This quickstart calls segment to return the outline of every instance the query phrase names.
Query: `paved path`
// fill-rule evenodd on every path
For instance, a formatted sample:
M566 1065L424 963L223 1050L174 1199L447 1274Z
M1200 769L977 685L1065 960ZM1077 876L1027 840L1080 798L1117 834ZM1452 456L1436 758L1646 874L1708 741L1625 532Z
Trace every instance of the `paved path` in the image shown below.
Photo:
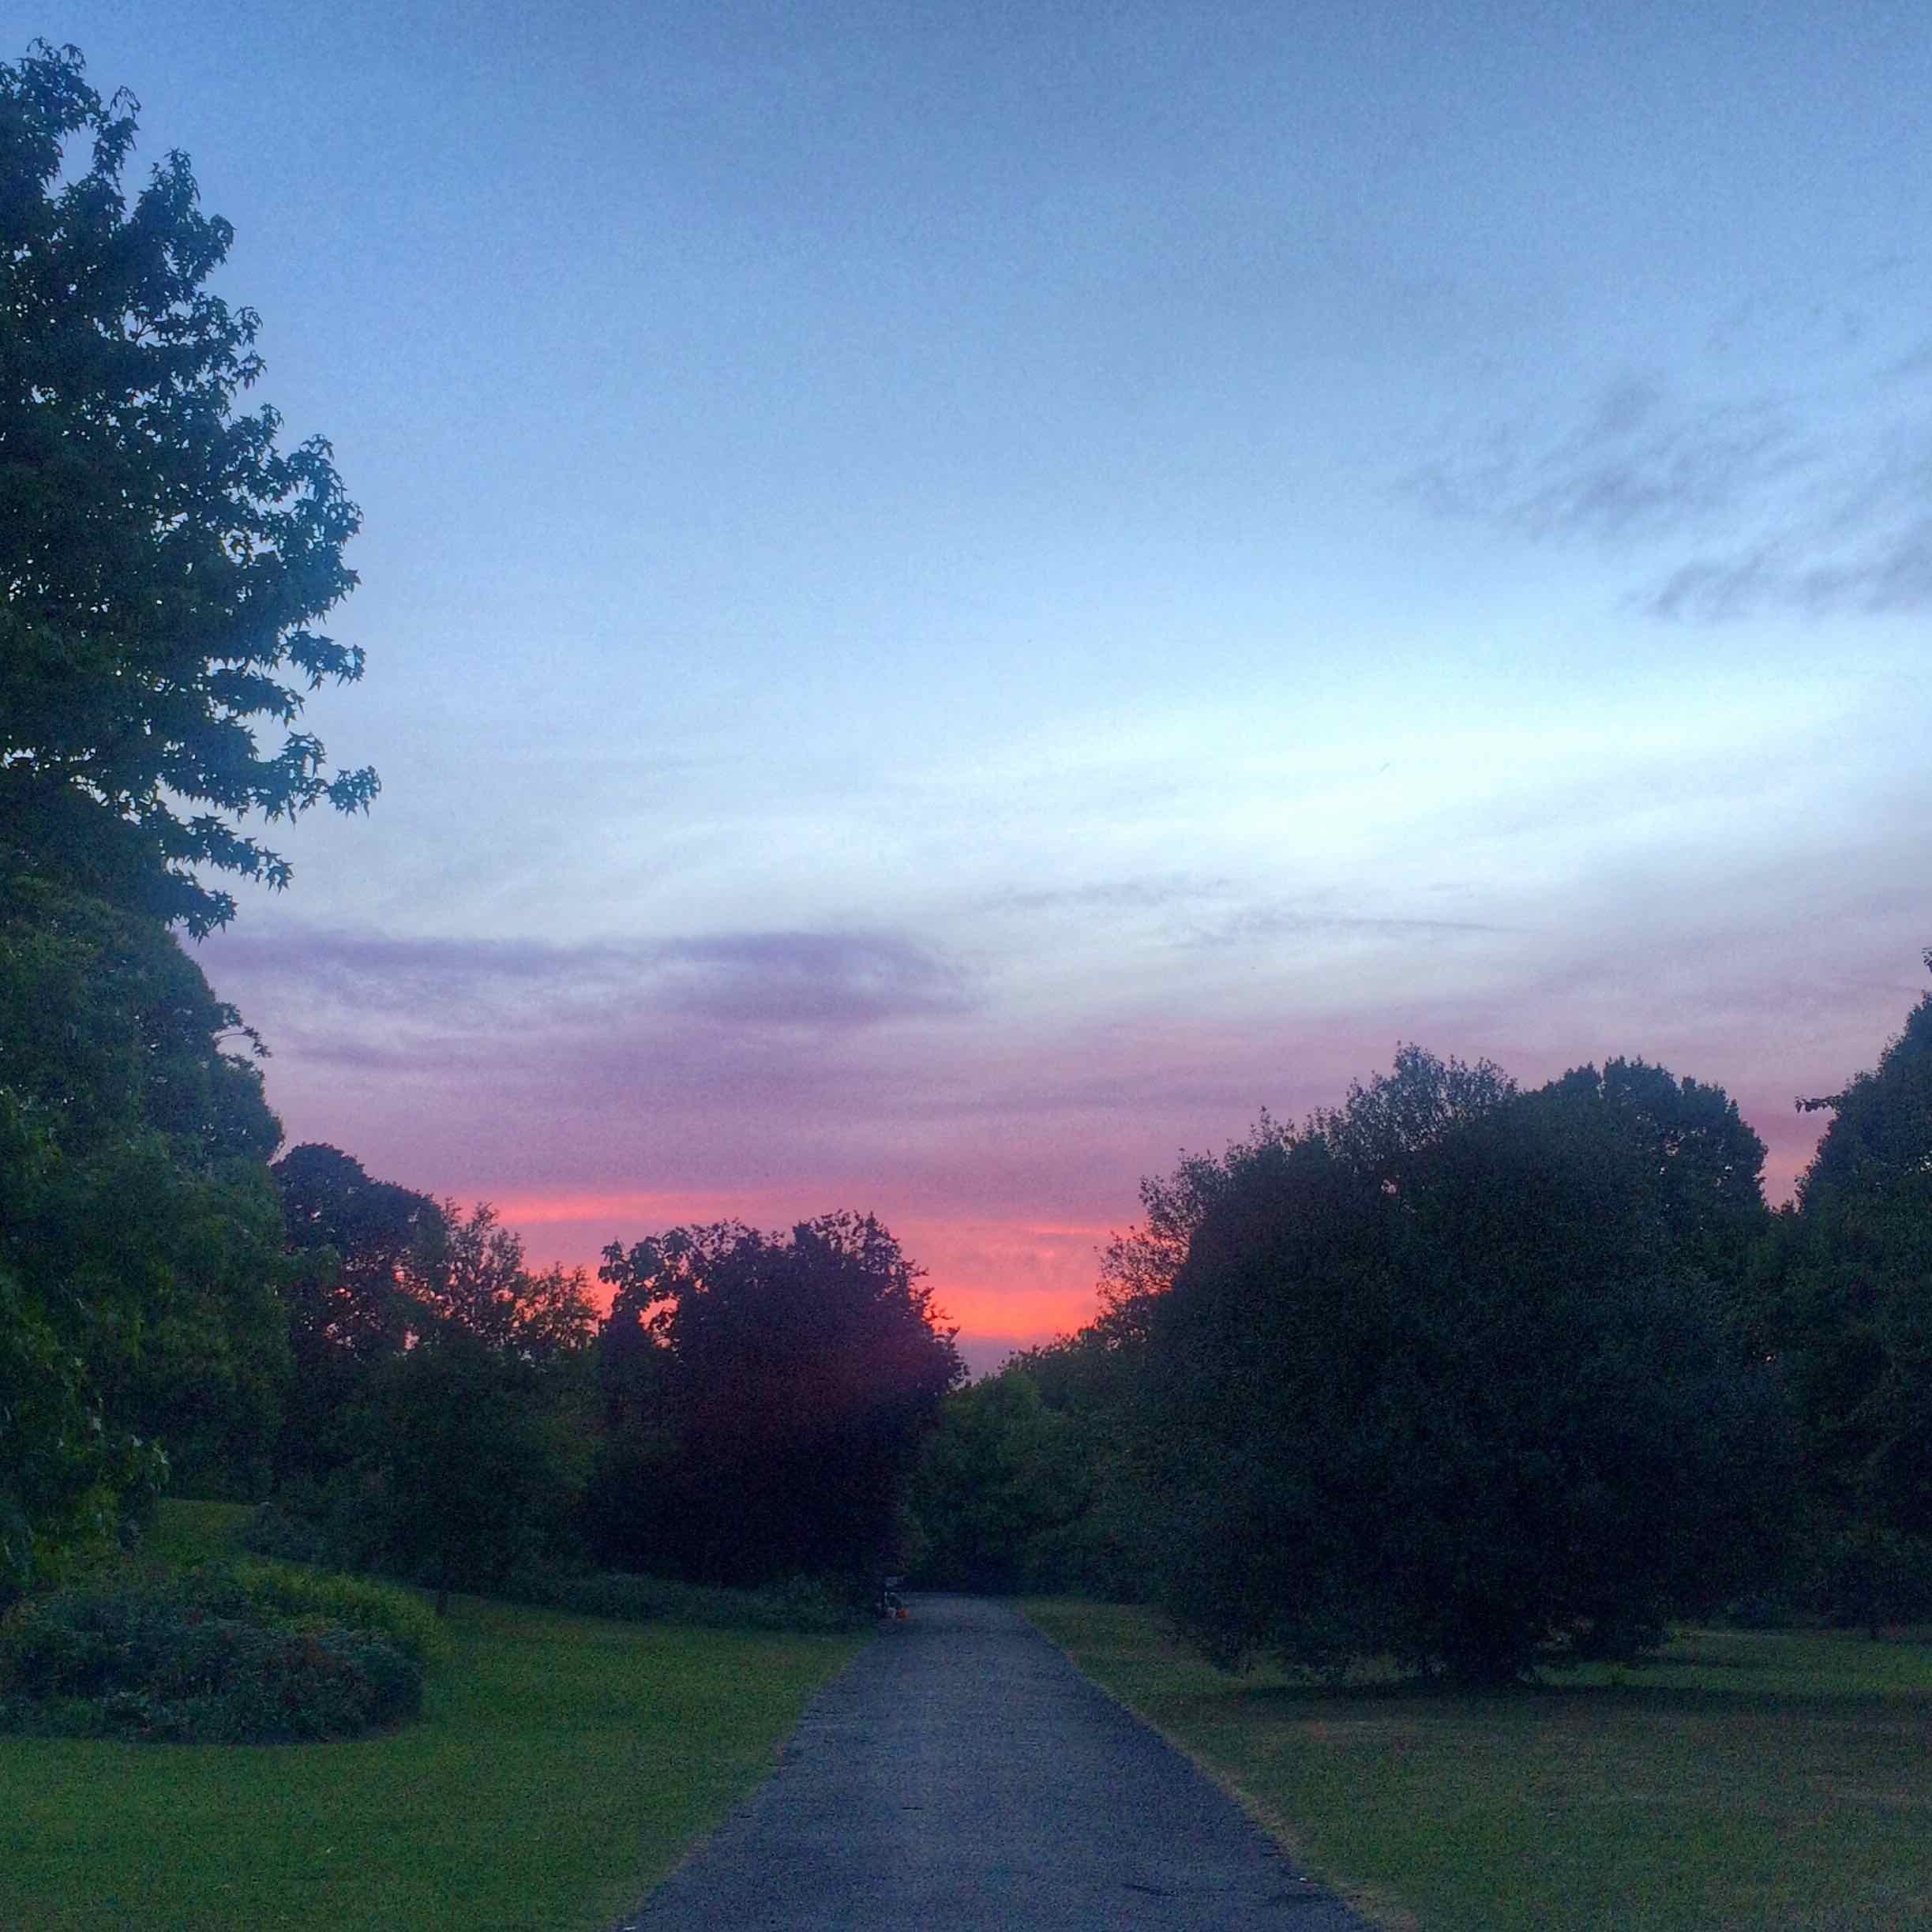
M912 1621L887 1629L811 1705L774 1776L661 1887L620 1932L726 1932L736 1928L790 1928L799 1932L1030 1932L1116 1926L1357 1932L1364 1923L1302 1877L1243 1812L1180 1755L1093 1686L1015 1611L981 1599L931 1596L913 1600Z

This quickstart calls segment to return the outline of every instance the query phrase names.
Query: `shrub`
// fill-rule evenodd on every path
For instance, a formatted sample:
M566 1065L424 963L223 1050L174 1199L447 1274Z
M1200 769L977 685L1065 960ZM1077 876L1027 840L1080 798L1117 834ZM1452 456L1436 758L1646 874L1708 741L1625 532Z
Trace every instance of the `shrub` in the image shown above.
M1881 1522L1867 1520L1853 1522L1823 1540L1814 1554L1805 1593L1810 1606L1833 1628L1862 1628L1874 1632L1886 1624L1919 1622L1932 1616L1932 1540L1900 1532Z
M347 1572L380 1568L388 1505L380 1487L349 1472L339 1472L322 1483L302 1478L285 1486L276 1498L257 1506L238 1540L242 1549L250 1554Z
M186 1579L183 1588L203 1609L225 1615L254 1616L276 1624L313 1619L382 1638L419 1664L435 1660L445 1653L442 1638L430 1607L404 1589L362 1577L307 1568L284 1562L241 1558L204 1565Z
M642 1574L606 1573L580 1577L526 1574L512 1579L507 1591L520 1599L581 1614L633 1622L670 1622L711 1628L814 1634L850 1631L869 1622L868 1611L820 1580L798 1577L759 1590L696 1585Z
M385 1634L318 1620L291 1628L255 1615L219 1614L180 1587L66 1589L21 1603L0 1625L0 1727L75 1735L210 1743L294 1741L349 1736L415 1714L421 1708L422 1664Z
M258 1555L287 1562L318 1564L328 1562L330 1553L326 1534L317 1524L306 1517L292 1514L280 1504L273 1501L260 1504L242 1532L239 1540L243 1549Z

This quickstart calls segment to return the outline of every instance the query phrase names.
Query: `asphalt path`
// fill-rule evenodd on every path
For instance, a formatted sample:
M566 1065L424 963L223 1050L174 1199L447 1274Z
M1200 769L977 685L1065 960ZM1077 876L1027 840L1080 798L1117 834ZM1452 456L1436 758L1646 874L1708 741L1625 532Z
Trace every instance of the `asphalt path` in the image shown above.
M889 1626L811 1705L773 1777L670 1877L619 1932L728 1932L733 1928L833 1929L841 1932L1034 1932L1112 1926L1361 1932L1364 1922L1304 1878L1236 1805L1160 1737L1102 1694L1012 1609L982 1599L916 1597L910 1621Z

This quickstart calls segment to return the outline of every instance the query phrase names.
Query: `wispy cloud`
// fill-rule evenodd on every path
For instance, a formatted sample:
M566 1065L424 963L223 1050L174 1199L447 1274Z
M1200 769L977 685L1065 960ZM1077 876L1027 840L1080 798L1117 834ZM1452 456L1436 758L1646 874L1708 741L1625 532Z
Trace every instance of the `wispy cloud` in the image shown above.
M1693 558L1637 600L1641 608L1660 618L1725 621L1784 609L1814 618L1842 613L1874 615L1914 613L1932 608L1932 474L1899 492L1891 505L1866 508L1862 520L1879 527L1866 535L1849 535L1844 515L1790 529L1751 546Z
M592 942L563 945L531 940L443 939L297 930L265 937L245 933L217 942L224 972L268 981L301 984L307 1001L348 1006L369 1016L388 1014L437 1028L512 1014L610 1018L621 1012L669 1015L743 1028L857 1029L898 1019L963 1012L974 1003L967 974L951 958L904 935L879 931L751 932L685 937L656 943Z
M973 1004L966 975L956 964L926 947L895 934L850 932L763 932L677 941L655 950L651 962L658 974L662 998L678 1011L724 1022L845 1029L901 1018L962 1012Z
M1475 522L1536 542L1583 543L1617 555L1675 552L1626 599L1629 607L1663 621L1720 623L1765 613L1885 615L1932 609L1932 354L1923 350L1805 392L1696 397L1653 375L1626 375L1606 385L1569 418L1520 416L1491 426L1459 450L1413 467L1397 490L1436 516Z
M1330 914L1283 906L1255 906L1214 925L1196 928L1181 936L1184 943L1206 947L1266 945L1291 940L1334 943L1446 940L1506 932L1512 928L1491 922L1425 917Z
M1497 426L1475 453L1421 464L1401 481L1403 491L1436 515L1487 522L1537 540L1582 540L1611 545L1679 535L1734 514L1807 460L1799 426L1788 406L1771 398L1688 406L1654 378L1629 376L1612 383L1594 398L1581 419L1555 430L1525 421Z
M1176 873L1111 879L1056 887L1014 888L989 895L984 902L988 910L1033 913L1160 910L1176 906L1224 897L1236 889L1235 881L1228 876L1206 876Z

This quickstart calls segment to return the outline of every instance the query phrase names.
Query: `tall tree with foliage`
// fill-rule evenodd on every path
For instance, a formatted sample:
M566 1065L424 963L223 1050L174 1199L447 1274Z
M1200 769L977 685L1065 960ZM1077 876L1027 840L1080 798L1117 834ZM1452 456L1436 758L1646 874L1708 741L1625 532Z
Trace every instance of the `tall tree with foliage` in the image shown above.
M152 1488L167 1452L204 1476L255 1481L286 1367L268 1159L280 1137L247 1056L227 1049L240 1028L167 929L202 934L229 918L234 904L203 872L285 882L287 865L246 828L251 817L289 818L321 802L356 810L375 795L372 771L328 771L321 743L298 727L306 691L360 676L362 655L316 627L355 581L342 555L358 522L320 438L283 451L275 411L238 407L261 372L254 313L231 307L208 287L234 238L228 223L203 213L187 158L170 152L132 196L122 189L137 127L130 95L101 99L77 50L37 43L0 74L0 1519L14 1574L38 1548Z
M963 1375L951 1331L940 1327L922 1274L876 1217L843 1213L797 1225L786 1237L731 1223L673 1231L655 1240L606 1248L602 1277L617 1290L599 1348L629 1360L660 1405L644 1439L612 1442L592 1530L607 1557L642 1569L670 1566L702 1580L752 1584L801 1572L857 1574L891 1557L898 1508L920 1442L935 1421L941 1398Z
M1053 1562L1060 1536L1087 1511L1089 1482L1067 1416L1046 1407L1036 1381L1021 1367L1010 1364L999 1372L947 1396L937 1427L922 1447L911 1485L910 1505L918 1533L914 1574L923 1582L976 1591L1009 1591L1060 1581Z
M1876 1064L1824 1102L1834 1116L1798 1187L1796 1214L1784 1218L1788 1260L1776 1340L1799 1393L1814 1499L1843 1541L1827 1585L1829 1607L1849 1620L1873 1623L1890 1615L1923 1615L1932 1605L1932 994L1920 998Z
M596 1319L583 1270L530 1271L521 1242L486 1202L463 1215L454 1203L411 1195L411 1236L396 1262L393 1317L403 1325L401 1344L392 1349L381 1334L361 1361L335 1438L348 1449L351 1466L317 1495L336 1555L418 1577L438 1589L441 1609L452 1589L485 1587L519 1565L560 1555L574 1540L594 1420L589 1355ZM316 1149L303 1165L305 1190L320 1178L340 1184L347 1157ZM377 1209L395 1237L400 1189Z
M370 1176L358 1160L326 1143L306 1143L291 1149L274 1164L288 1255L283 1291L294 1371L276 1460L278 1477L325 1476L347 1463L355 1451L345 1433L345 1421L372 1376L404 1349L411 1335L413 1303L403 1283L411 1253L430 1239L443 1210L428 1195Z
M1134 1428L1138 1381L1145 1369L1138 1350L1104 1315L1086 1330L1016 1355L997 1372L949 1395L917 1460L910 1490L913 1577L923 1585L979 1590L1081 1591L1124 1601L1144 1598L1149 1581L1142 1532L1146 1514Z
M420 1332L453 1328L470 1334L490 1349L542 1364L586 1351L598 1323L586 1270L556 1266L535 1274L527 1267L523 1243L514 1231L503 1226L493 1205L479 1201L466 1217L453 1200L445 1200L428 1220L404 1260L403 1278L411 1325Z
M1172 1289L1154 1302L1147 1359L1165 1604L1209 1654L1232 1663L1259 1652L1322 1668L1391 1653L1412 1667L1487 1680L1517 1675L1550 1645L1620 1651L1640 1646L1668 1615L1716 1603L1755 1574L1784 1502L1781 1396L1770 1371L1749 1356L1720 1291L1682 1256L1664 1189L1644 1145L1592 1092L1559 1087L1455 1109L1396 1144L1347 1107L1247 1165L1199 1225Z
M265 1163L280 1136L234 1011L216 999L178 942L148 917L32 883L0 903L0 1514L17 1575L38 1544L58 1540L152 1490L169 1459L201 1480L250 1487L264 1474L288 1368L276 1286L280 1261L279 1221Z
M362 1507L362 1551L377 1566L411 1577L437 1591L437 1613L444 1614L452 1589L489 1588L521 1563L541 1564L572 1534L587 1457L582 1414L571 1402L576 1386L557 1362L540 1363L454 1324L440 1326L377 1371L357 1408L362 1447L356 1476Z
M135 101L124 92L104 102L87 81L80 52L37 43L17 65L0 65L0 875L49 878L203 933L232 916L233 897L199 877L200 867L285 883L287 862L242 826L251 814L287 819L325 801L344 811L366 808L377 789L373 771L328 771L322 744L298 727L304 690L361 676L362 654L315 628L356 582L343 553L358 523L321 437L281 450L276 412L237 407L261 372L254 311L231 308L206 287L234 240L229 223L202 212L188 158L171 152L130 201L122 186L137 130Z

